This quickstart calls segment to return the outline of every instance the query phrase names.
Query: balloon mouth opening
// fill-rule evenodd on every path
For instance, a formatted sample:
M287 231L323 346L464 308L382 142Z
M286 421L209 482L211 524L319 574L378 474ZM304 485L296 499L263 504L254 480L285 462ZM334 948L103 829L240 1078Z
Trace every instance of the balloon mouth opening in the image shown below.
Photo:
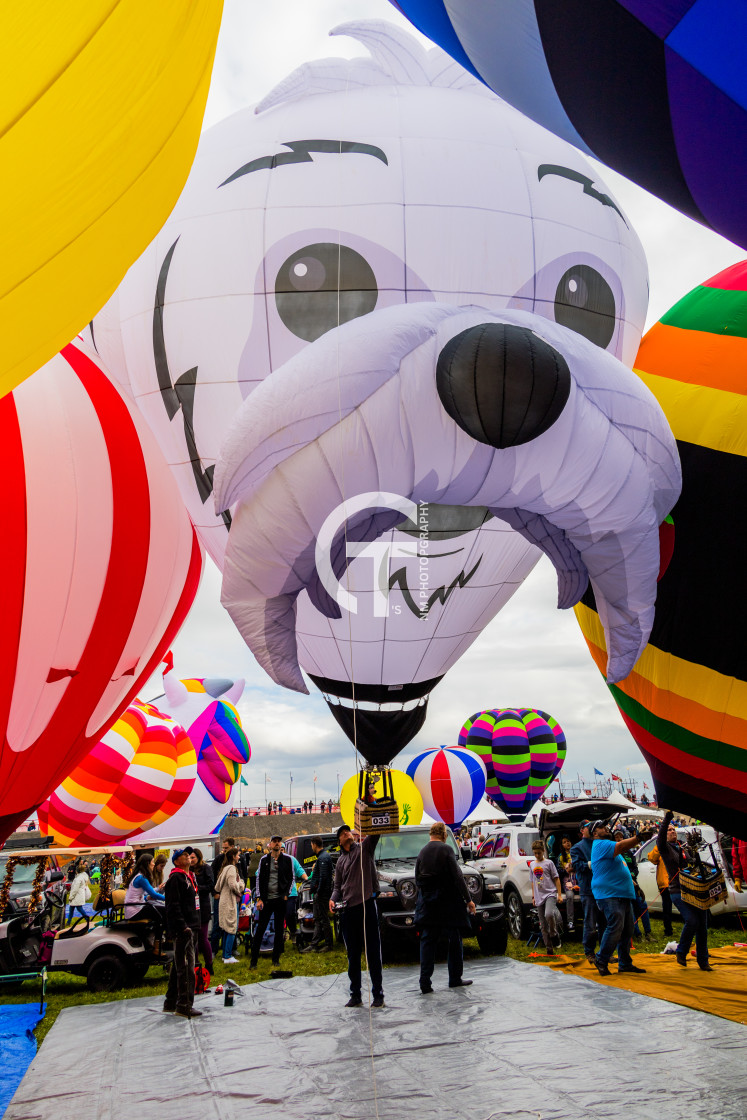
M310 675L313 682L320 690L332 715L358 753L371 766L387 766L421 729L425 721L430 690L441 678L395 688L386 685L354 684L349 681L337 681Z
M398 703L393 701L377 703L369 700L354 700L350 698L337 696L323 693L323 697L330 707L336 705L346 709L372 713L381 712L399 712L410 711L427 704L428 696L421 698Z
M316 686L330 705L337 704L350 708L372 711L396 711L411 710L420 702L427 702L430 692L441 680L442 676L405 684L375 684L338 680L308 673L309 678Z

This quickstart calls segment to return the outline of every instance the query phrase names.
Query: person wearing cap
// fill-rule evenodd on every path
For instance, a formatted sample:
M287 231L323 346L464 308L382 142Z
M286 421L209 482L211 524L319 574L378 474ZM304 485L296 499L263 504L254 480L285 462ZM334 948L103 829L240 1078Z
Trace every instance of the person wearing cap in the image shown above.
M163 1010L185 1018L199 1017L202 1013L193 1008L195 984L196 940L200 925L200 915L198 886L190 867L193 850L190 846L183 849L175 849L172 854L173 869L164 887L166 932L174 942L174 958L171 966Z
M618 972L643 974L646 970L633 965L630 949L633 933L633 904L635 897L633 881L622 853L639 845L642 840L637 836L615 842L607 821L596 821L591 827L592 846L591 861L593 894L604 914L606 925L595 961L596 968L602 976L610 975L608 964L616 948L618 952Z
M344 823L337 830L336 836L341 850L335 869L334 886L329 904L330 912L334 912L337 904L342 902L344 907L340 915L340 927L347 952L350 995L346 1007L359 1007L362 1003L361 953L365 950L371 983L373 1007L384 1007L381 947L378 914L374 893L378 891L378 877L373 855L379 838L378 834L367 835L362 840Z
M586 958L591 964L595 964L597 938L600 925L603 920L602 915L592 891L591 854L592 846L590 834L591 821L583 820L580 826L581 838L571 849L571 858L573 869L579 889L579 897L583 913L583 947Z
M284 945L284 924L288 899L293 881L294 868L292 858L282 851L282 836L274 835L270 839L269 852L260 859L256 879L257 908L260 913L258 924L252 939L250 969L256 968L263 937L271 919L274 919L274 939L272 957L272 962L275 966L279 964Z

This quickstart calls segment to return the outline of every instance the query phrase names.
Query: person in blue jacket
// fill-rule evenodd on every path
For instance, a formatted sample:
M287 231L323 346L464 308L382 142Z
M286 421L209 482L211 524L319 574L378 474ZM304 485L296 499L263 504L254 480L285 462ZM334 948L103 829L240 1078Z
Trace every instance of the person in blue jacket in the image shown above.
M591 852L590 821L586 820L580 824L581 838L571 849L571 857L573 869L579 888L579 897L583 912L583 947L586 958L591 964L595 964L598 931L600 936L603 917L592 892Z
M300 948L297 939L297 927L298 893L297 885L298 881L304 881L308 880L308 876L295 856L291 856L293 864L293 879L287 902L286 915L286 927L291 937L296 943L296 947Z

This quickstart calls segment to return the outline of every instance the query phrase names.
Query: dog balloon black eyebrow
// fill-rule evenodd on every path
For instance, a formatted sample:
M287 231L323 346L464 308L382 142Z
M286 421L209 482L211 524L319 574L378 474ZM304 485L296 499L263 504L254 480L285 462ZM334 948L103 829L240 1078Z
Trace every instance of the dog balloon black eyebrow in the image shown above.
M379 147L363 143L338 140L299 140L288 142L283 142L283 146L292 150L258 158L247 163L238 169L219 185L219 188L255 171L291 164L313 162L312 154L348 154L352 153L369 155L381 161L388 166L387 156Z
M583 193L610 207L616 211L627 227L628 223L617 205L609 195L599 191L593 186L594 180L574 170L561 165L543 164L538 167L538 180L540 181L547 175L556 175L583 185Z

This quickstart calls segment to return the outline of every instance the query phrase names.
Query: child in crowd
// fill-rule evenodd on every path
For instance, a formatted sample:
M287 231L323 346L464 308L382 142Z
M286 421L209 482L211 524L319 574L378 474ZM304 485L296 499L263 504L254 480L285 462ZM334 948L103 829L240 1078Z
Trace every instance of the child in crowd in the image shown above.
M559 936L561 921L558 905L563 901L560 879L554 863L546 858L544 844L539 839L531 844L535 859L529 866L534 904L538 912L540 928L547 954L554 955L554 942Z

